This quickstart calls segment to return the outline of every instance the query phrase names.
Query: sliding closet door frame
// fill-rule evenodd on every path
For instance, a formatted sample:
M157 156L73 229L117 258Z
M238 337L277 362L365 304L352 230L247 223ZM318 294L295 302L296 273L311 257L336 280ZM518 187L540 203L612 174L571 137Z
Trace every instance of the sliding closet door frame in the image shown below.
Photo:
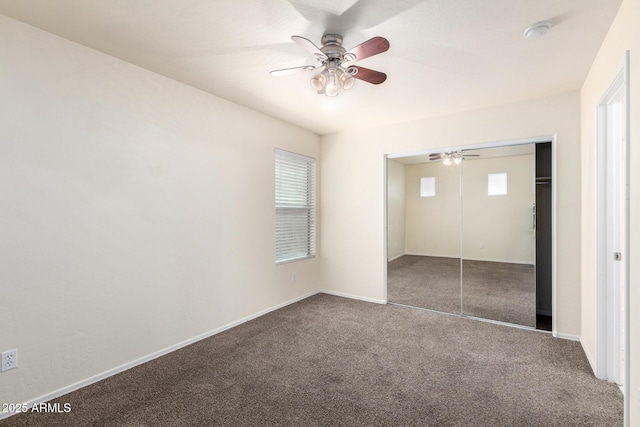
M387 192L388 178L388 160L414 156L419 156L448 151L470 150L475 149L490 148L548 142L552 142L552 334L554 337L567 338L557 332L557 238L556 227L557 201L556 196L557 192L556 187L557 153L556 134L528 138L500 141L486 142L472 145L456 146L446 146L416 151L406 152L391 153L383 155L383 195L384 199L383 208L384 264L383 272L384 300L388 302L387 264L388 256L388 217L387 213L388 205L388 196ZM489 320L487 322L498 323L502 323Z

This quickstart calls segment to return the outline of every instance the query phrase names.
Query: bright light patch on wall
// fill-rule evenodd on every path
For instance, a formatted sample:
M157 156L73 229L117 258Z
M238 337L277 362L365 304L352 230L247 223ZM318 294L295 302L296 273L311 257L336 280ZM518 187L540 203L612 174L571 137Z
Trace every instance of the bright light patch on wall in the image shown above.
M503 195L507 195L507 173L495 173L493 174L488 174L488 195L491 196Z
M420 197L431 197L435 196L435 177L422 177L420 184Z

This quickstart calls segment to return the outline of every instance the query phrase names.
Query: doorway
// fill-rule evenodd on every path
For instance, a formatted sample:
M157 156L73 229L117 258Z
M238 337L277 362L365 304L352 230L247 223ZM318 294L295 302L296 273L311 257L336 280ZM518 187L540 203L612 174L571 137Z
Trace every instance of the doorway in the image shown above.
M626 388L628 375L627 351L628 347L628 264L627 260L629 243L627 237L629 222L628 157L628 104L627 75L628 65L618 75L598 105L597 116L598 129L597 142L597 272L597 317L598 321L597 340L598 362L596 368L598 378L613 382Z

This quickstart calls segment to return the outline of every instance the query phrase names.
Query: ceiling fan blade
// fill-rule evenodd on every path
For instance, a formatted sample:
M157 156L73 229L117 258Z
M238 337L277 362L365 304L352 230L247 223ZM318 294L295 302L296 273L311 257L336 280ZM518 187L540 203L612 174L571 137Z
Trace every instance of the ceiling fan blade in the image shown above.
M354 78L365 81L372 84L380 84L384 82L387 78L386 74L378 71L373 70L358 66L350 66L348 69Z
M382 37L374 37L347 51L343 56L346 62L355 62L375 55L387 51L390 46L388 40Z
M314 43L307 39L303 37L297 36L292 36L291 39L303 48L312 54L318 59L322 61L327 59L327 57Z
M284 69L274 70L269 73L272 76L284 76L293 74L304 71L309 71L314 70L318 67L312 66L302 66L300 67L296 67Z
M464 156L462 157L478 157L481 155L467 154L463 154L465 153L461 154Z
M443 153L431 153L433 154L429 154L429 160L439 160L443 157Z

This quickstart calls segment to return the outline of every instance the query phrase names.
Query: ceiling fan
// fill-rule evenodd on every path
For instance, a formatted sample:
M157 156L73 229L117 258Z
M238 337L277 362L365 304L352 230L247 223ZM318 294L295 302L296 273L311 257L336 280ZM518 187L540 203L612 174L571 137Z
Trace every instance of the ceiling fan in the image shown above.
M276 76L288 75L302 71L312 71L322 68L320 73L311 78L310 83L317 93L332 97L338 95L338 84L344 89L350 89L354 84L356 79L377 85L382 83L386 80L387 74L359 66L350 65L355 62L378 54L387 51L390 47L388 40L382 37L374 37L349 50L345 49L342 45L342 36L335 34L324 34L321 40L322 47L318 48L314 43L304 37L292 36L292 40L315 57L320 65L314 66L304 66L271 71L269 75Z
M463 160L467 157L477 157L480 155L474 154L464 154L460 151L451 151L453 152L433 153L429 154L429 161L443 160L443 164L448 166L452 164L460 164L462 160Z

